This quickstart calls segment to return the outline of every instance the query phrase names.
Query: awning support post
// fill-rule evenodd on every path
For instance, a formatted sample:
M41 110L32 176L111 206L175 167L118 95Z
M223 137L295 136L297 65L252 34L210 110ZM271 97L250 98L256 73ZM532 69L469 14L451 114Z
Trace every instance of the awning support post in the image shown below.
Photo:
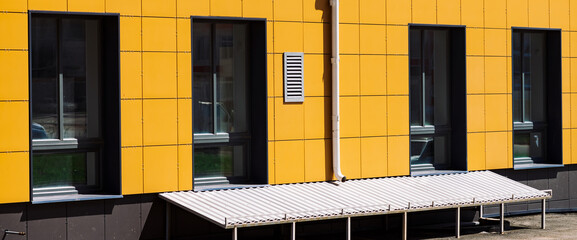
M165 238L166 240L170 240L171 238L171 217L171 204L168 202L166 202L166 210L165 208L166 213L165 218L166 216L165 223Z
M542 199L542 209L541 224L541 228L544 229L546 228L546 199Z
M350 240L351 240L351 219L350 215L347 219L347 228L346 232L347 234L347 238L345 239Z
M238 233L237 232L237 228L236 225L233 229L233 234L232 238L233 240L237 240Z
M481 205L478 207L480 208L479 211L479 218L482 219L484 215L484 207L485 206Z
M405 240L407 239L407 217L408 213L406 212L404 212L403 215L402 232L403 230L402 235L402 239Z
M506 204L502 203L500 205L500 233L503 234L504 234L504 211L505 207L503 206Z
M294 240L296 239L296 222L292 222L291 229L291 239Z
M455 228L456 234L456 238L460 238L460 230L461 214L461 207L457 207L456 212L456 230Z

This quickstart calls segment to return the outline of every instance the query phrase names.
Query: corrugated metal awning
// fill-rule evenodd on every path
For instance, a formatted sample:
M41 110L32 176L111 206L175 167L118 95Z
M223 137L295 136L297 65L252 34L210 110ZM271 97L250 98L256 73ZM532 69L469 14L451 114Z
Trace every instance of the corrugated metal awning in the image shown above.
M171 203L208 220L224 228L244 227L350 217L443 209L546 199L551 197L551 192L538 190L489 171L480 171L442 175L351 180L343 183L337 182L321 182L278 185L250 188L194 192L181 192L161 193L160 197Z

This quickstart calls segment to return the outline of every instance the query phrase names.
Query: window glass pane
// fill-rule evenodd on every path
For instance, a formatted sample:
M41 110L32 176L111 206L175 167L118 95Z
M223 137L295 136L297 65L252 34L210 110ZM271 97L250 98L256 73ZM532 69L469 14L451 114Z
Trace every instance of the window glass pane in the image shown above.
M411 126L423 126L422 115L422 70L421 41L421 36L422 30L415 29L411 29L410 32L410 73L410 112L411 110L410 118L411 118L410 122Z
M435 148L433 144L433 137L429 136L420 136L416 137L411 137L411 164L428 164L433 163L434 157L435 157L434 152Z
M94 152L81 152L77 153L53 153L49 154L35 153L33 156L33 188L45 187L68 186L85 187L98 185L97 177L97 154Z
M433 84L434 86L435 61L434 55L435 39L435 30L423 30L423 41L422 50L423 54L422 58L423 64L424 88L424 104L425 102L424 110L425 114L424 125L434 125L434 91Z
M514 32L513 35L513 68L513 91L512 95L513 105L513 122L523 122L522 113L522 76L523 78L521 51L521 32Z
M531 121L531 88L532 76L531 65L532 53L531 48L532 42L531 33L524 33L523 35L522 62L523 66L522 87L522 94L523 98L522 103L523 121Z
M32 139L59 139L59 97L58 76L59 71L58 64L58 20L50 18L32 18L31 31L31 60L32 64L31 79L32 84L31 88L33 101L31 102L32 114Z
M531 70L530 102L530 117L531 121L536 122L545 122L545 100L546 85L545 82L545 57L546 53L545 36L544 32L537 32L535 33L530 33L531 38L530 57L530 72Z
M434 30L434 45L433 49L434 53L433 59L434 65L432 76L432 91L434 92L429 99L431 102L427 105L435 105L429 107L434 110L433 117L434 115L434 125L438 126L441 125L449 125L449 114L450 110L449 103L449 61L449 34L448 30Z
M240 177L245 175L245 168L244 163L245 153L245 149L244 145L237 145L235 146L207 147L199 147L195 148L194 157L194 164L195 178L212 177Z
M517 132L514 134L513 143L514 145L513 150L514 158L525 157L530 157L530 142L529 133L525 132Z
M207 23L193 23L193 77L194 99L194 133L214 133L213 120L213 84L212 45L211 24Z

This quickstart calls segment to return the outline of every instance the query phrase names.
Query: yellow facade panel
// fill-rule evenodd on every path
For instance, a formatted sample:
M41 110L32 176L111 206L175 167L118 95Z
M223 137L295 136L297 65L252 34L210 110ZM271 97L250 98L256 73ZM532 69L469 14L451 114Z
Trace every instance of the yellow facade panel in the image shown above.
M176 14L176 0L165 0L161 1L157 0L142 0L142 15L144 16L167 17L174 17Z
M193 117L192 108L192 99L178 99L178 144L193 144L193 124L192 115Z
M305 139L309 139L328 138L331 136L331 99L324 97L306 97L304 107L304 135Z
M436 5L437 1L425 0L412 0L412 23L433 24L437 24L437 13L436 11L437 7Z
M507 30L501 29L485 29L485 55L502 56L506 56L507 54L506 47L507 49Z
M507 93L512 93L512 84L513 86L512 79L512 57L507 57L506 59L507 65L506 70L507 78Z
M339 1L340 5L339 4L340 9L339 16L340 17L339 22L342 23L359 23L359 1L361 0L349 0L345 1ZM294 0L286 0L291 2Z
M120 34L120 47L121 51L141 51L142 47L141 45L142 41L142 17L126 17L122 16L124 17L120 17L120 30L123 34Z
M157 99L155 100L143 100L143 131L144 145L168 145L177 143L177 99Z
M304 53L327 53L331 52L331 28L330 24L320 23L304 23Z
M79 12L104 12L105 10L105 0L67 0L68 6L68 11Z
M143 142L142 135L142 100L121 100L121 111L122 115L121 120L121 146L141 146Z
M486 31L482 28L467 28L466 31L466 54L469 55L484 55L485 48L484 39L484 31Z
M387 137L372 137L368 138L361 138L361 173L363 178L384 177L388 175L387 168L388 163L387 162Z
M550 27L553 28L560 28L564 30L569 30L569 12L570 6L569 1L571 0L552 0L554 1L549 1L550 11L549 10L550 18Z
M155 147L143 147L144 155L144 193L151 193L173 191L178 191L178 151L177 146L157 146Z
M305 180L305 164L304 160L305 156L304 145L304 140L299 140L297 141L275 141L275 184L293 183L302 182Z
M571 163L573 164L577 164L577 129L571 129Z
M529 8L528 12L529 16L529 27L538 28L550 28L549 24L550 20L549 19L549 1L537 0L528 0L529 4Z
M67 0L28 0L28 8L29 10L48 11L67 11Z
M340 54L358 54L360 49L359 48L360 32L359 28L360 28L358 24L339 24L340 28Z
M499 0L484 0L484 26L487 28L506 28L507 18L506 11L506 7L507 1Z
M571 58L570 61L571 72L570 77L570 86L571 92L577 92L577 58Z
M359 74L359 55L340 55L340 76L339 80L340 94L342 96L355 95L359 95L360 88L359 79L360 75Z
M172 18L162 18L142 17L142 51L176 51L176 19Z
M322 139L318 139L314 140L305 140L304 144L305 156L304 160L305 162L304 177L304 181L307 182L325 181L332 180L333 176L332 171L332 146L330 140Z
M0 102L0 131L2 138L0 138L0 152L27 151L29 150L29 136L28 131L30 127L29 124L29 107L28 102Z
M484 57L467 57L467 94L477 94L485 92L485 68L484 66L485 62Z
M562 138L563 144L563 153L563 164L572 164L571 149L571 131L573 130L569 129L564 129L562 130L563 134Z
M284 72L283 67L283 54L274 54L273 57L273 65L274 73L273 71L274 83L274 94L273 96L277 97L281 97L284 95L283 86L284 80L283 76ZM305 62L304 68L304 74L307 74L308 70L308 64L309 63ZM308 81L304 84L305 92L306 93L308 86Z
M331 75L331 64L329 56L319 55L308 55L308 54L304 56L304 61L306 65L306 69L304 73L304 78L306 79L305 96L331 96L331 86L332 82Z
M572 124L571 123L571 116L572 118L571 109L571 96L572 94L567 93L563 93L562 96L562 128L570 128Z
M569 26L571 31L576 31L577 29L577 4L570 4L569 8L570 14L569 13L570 26Z
M570 57L577 57L577 32L571 32L569 33L570 37Z
M411 1L405 0L407 1L391 0L386 0L386 12L387 24L401 24L405 25L411 21Z
M388 96L387 101L387 135L409 135L409 96Z
M268 144L268 184L276 184L275 179L275 142L273 141L269 141Z
M0 51L0 72L2 72L2 79L0 83L0 100L28 100L29 91L28 90L28 52L24 51Z
M467 132L476 132L485 131L485 95L467 95Z
M177 94L176 64L177 57L177 53L153 52L145 52L142 54L143 60L143 98L176 98Z
M143 166L143 152L142 147L130 147L126 148L122 148L121 152L122 158L121 164L122 176L122 195L143 194L144 189L143 180L144 182L143 173L144 175Z
M486 170L485 152L485 147L486 143L485 138L485 133L467 133L467 159L468 171Z
M274 92L275 90L274 86L275 88L274 79L275 81L274 74L274 54L267 54L267 97L271 97L275 96ZM303 73L307 75L307 72ZM305 95L306 93L306 89L305 89ZM306 75L305 78L307 78Z
M408 81L409 81L408 56L387 56L387 93L390 95L408 95L409 93Z
M361 102L360 107L360 120L360 132L361 136L383 136L387 135L387 96L362 96L360 99Z
M388 137L388 149L387 151L388 155L387 164L387 168L388 176L405 176L410 174L410 160L409 145L410 141L408 136L397 136L393 137Z
M345 137L360 137L360 97L340 97L340 136L344 138Z
M177 19L177 51L184 52L182 51L187 52L191 51L191 23L190 19Z
M408 26L402 26L390 25L385 29L387 29L386 42L387 50L387 54L408 54Z
M303 0L303 13L304 21L309 22L331 22L331 12L332 10L330 5L330 1L307 0Z
M513 133L512 131L508 131L507 134L507 160L508 168L513 168Z
M461 24L470 27L484 27L484 14L483 16L484 7L483 5L484 1L461 1Z
M361 0L359 5L360 13L360 23L381 24L386 24L385 5L385 1L381 0Z
M528 27L529 23L528 8L528 0L507 0L507 27Z
M513 123L512 125L513 119L513 107L512 98L512 94L507 94L507 101L506 105L507 109L507 131L512 131L513 129ZM512 143L512 140L511 141Z
M28 15L24 13L0 13L0 28L4 37L0 38L0 49L28 49Z
M508 139L507 132L486 132L486 169L501 169L509 167L508 159L508 148L507 150L508 145L507 141Z
M570 127L573 128L577 128L577 110L575 111L571 111L570 114L570 123L571 121ZM571 93L571 106L577 106L577 94Z
M121 1L115 0L105 0L105 4L106 12L111 13L118 13L122 15L139 16L141 15L142 6L142 1L140 0L125 0Z
M269 20L266 24L267 30L266 28L267 35L266 33L267 43L267 53L271 53L275 52L274 49L274 22L270 21Z
M387 93L386 71L382 70L386 68L386 63L387 57L383 55L360 55L360 95L386 95Z
M2 189L2 194L0 194L0 204L22 202L29 202L30 191L29 176L30 171L29 162L29 152L20 152L18 153L0 153L0 189Z
M121 52L120 54L121 64L120 68L121 76L121 98L142 98L142 54L139 52Z
M179 145L178 148L178 190L183 191L192 190L193 186L193 150L192 145Z
M209 16L210 14L210 0L196 0L192 1L188 0L178 0L176 1L177 7L177 16L180 17L185 17L189 18L191 16Z
M340 160L341 164L341 170L343 174L349 179L356 179L361 178L361 173L360 142L360 138L341 138L341 156Z
M456 25L460 25L461 21L461 13L460 15L461 1L459 0L443 0L441 1L437 1L437 23L439 24Z
M3 0L5 1L0 1L0 11L5 12L5 11L14 12L27 12L28 10L27 5L28 1L26 0Z
M293 52L303 52L303 23L297 22L274 22L274 53ZM342 41L341 44L345 44ZM341 30L343 29L341 26Z
M507 61L506 57L485 57L485 67L487 70L485 73L485 93L507 93L507 85L508 81L507 76Z
M273 1L267 0L244 0L242 1L243 7L243 17L248 18L261 18L272 19L273 17Z
M283 98L275 98L275 124L275 140L287 140L304 139L304 105L300 103L284 103ZM279 151L278 147L276 151Z
M572 56L571 55L570 47L571 45L570 36L571 36L570 32L566 32L564 31L562 32L561 33L561 53L563 58Z
M191 78L192 80L191 57L191 53L178 53L177 64L177 96L180 98L192 98L192 85Z
M507 97L511 95L503 94L490 94L485 96L485 106L486 122L485 126L487 131L507 131L509 127L508 126L510 123L506 120L508 119L507 108L508 104Z
M384 54L387 52L386 45L386 25L360 25L360 54Z
M268 129L268 139L269 141L273 141L276 139L275 134L275 114L276 116L275 107L275 98L268 98L267 102L268 116L268 123L267 121Z
M285 0L274 0L274 21L303 21L303 7L302 5L303 1ZM221 0L224 2L228 2L228 0Z
M565 93L571 92L571 63L572 59L568 58L562 58L562 92Z

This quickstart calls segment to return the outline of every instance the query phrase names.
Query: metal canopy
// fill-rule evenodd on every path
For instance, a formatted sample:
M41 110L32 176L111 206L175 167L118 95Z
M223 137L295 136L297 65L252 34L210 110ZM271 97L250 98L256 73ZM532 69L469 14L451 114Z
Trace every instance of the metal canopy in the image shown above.
M337 182L321 182L278 185L250 188L194 192L181 192L161 193L160 197L171 203L227 229L245 227L352 217L421 211L498 204L551 198L551 192L538 190L489 171L413 177L398 177L352 180L343 183Z

